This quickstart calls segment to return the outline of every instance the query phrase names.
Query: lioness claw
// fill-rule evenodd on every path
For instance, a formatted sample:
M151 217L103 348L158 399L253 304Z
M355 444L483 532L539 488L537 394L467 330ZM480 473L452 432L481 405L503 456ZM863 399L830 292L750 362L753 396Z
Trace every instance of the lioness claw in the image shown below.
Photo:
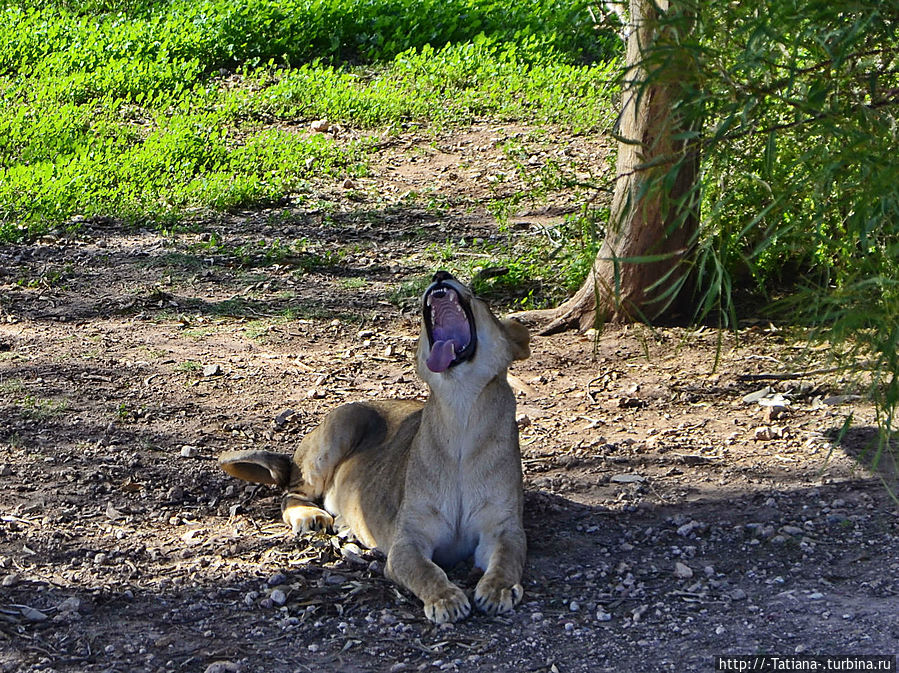
M481 582L476 588L475 595L475 604L478 609L486 614L493 616L511 611L520 601L523 595L523 588L519 583L510 587L506 586L497 586L489 582L485 584Z
M461 590L456 589L450 595L430 603L425 603L425 615L431 621L439 624L458 621L468 616L471 610L469 600Z

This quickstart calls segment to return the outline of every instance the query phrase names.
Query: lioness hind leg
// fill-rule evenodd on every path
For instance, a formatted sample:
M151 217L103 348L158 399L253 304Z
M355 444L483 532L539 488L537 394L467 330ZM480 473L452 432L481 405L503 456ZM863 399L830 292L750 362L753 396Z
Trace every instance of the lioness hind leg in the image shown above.
M321 424L305 437L296 451L294 462L299 468L303 486L302 494L308 494L312 499L321 497L329 485L338 466L346 457L364 443L378 443L384 435L386 425L383 417L373 406L360 403L351 403L339 407L328 414Z
M332 527L334 523L333 517L327 512L306 499L292 494L286 494L282 501L282 517L295 533L302 533L310 531L324 531Z
M478 583L475 590L475 605L483 612L492 616L510 611L519 603L523 595L523 589L520 582L526 551L524 532L519 533L508 533L481 541L476 552L476 559L481 567L486 566L485 573ZM486 562L481 566L482 559Z

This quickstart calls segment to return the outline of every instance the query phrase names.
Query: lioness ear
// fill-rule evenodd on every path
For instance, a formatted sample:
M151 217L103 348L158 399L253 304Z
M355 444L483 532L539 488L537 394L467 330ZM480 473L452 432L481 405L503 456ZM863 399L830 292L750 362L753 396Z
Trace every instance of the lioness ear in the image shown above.
M506 319L501 321L504 328L511 347L513 359L520 360L524 360L530 356L530 350L529 346L530 336L527 328L521 323L513 319Z
M284 487L288 485L291 473L291 460L286 456L266 451L242 450L244 451L227 451L220 455L218 461L223 470L233 476L246 481Z

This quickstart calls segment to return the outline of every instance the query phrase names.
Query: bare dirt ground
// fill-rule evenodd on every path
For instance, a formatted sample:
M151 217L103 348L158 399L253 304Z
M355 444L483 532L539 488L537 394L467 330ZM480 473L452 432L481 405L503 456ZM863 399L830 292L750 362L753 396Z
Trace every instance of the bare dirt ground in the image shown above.
M294 537L279 520L279 496L273 489L242 484L221 473L214 460L222 450L252 447L291 452L301 437L338 403L372 397L424 395L411 363L418 325L414 299L387 301L399 286L437 270L428 245L501 234L478 203L496 192L490 177L505 164L492 139L522 130L485 128L434 143L405 136L391 146L378 170L355 186L316 186L332 207L318 211L292 207L235 215L210 224L205 233L162 234L87 221L81 231L0 250L0 671L217 671L713 671L715 654L891 654L899 653L899 517L881 482L895 473L868 471L864 452L873 437L874 410L847 382L824 374L776 382L751 377L794 370L798 346L780 330L760 324L721 337L713 330L609 328L597 339L570 334L534 338L532 359L514 366L525 477L529 552L523 603L510 615L437 627L426 621L416 600L381 577L382 557L333 536ZM603 147L551 133L549 151L602 165ZM241 244L306 239L309 249L267 264ZM547 209L521 213L509 236L532 236L556 216ZM444 198L443 210L399 206L412 190ZM854 428L838 447L833 441L850 412ZM474 579L463 566L452 575L470 590ZM559 194L559 212L573 208L571 195ZM210 232L232 247L209 246ZM330 246L345 253L324 264ZM374 193L388 205L373 210Z

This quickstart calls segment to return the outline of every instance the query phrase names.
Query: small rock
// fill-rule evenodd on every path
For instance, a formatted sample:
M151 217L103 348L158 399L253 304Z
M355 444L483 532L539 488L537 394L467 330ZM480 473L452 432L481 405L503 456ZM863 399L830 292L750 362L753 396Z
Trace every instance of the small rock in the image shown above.
M324 392L316 388L312 388L307 391L306 396L309 399L322 399L326 396Z
M836 406L844 404L848 402L856 401L861 399L861 396L857 395L835 395L827 398L823 400L823 404L831 406Z
M819 592L814 592L810 594L809 594L808 598L811 600L820 600L824 598L825 597L823 593Z
M729 592L728 596L734 601L746 600L747 594L743 589L738 587Z
M596 620L602 622L612 621L612 616L610 613L606 612L602 609L599 609L596 614Z
M199 448L195 446L189 445L183 445L180 451L180 455L185 458L191 458L196 457L199 453Z
M690 567L683 563L679 561L675 563L674 574L676 578L683 579L688 579L693 577L693 571Z
M314 132L319 133L325 133L332 127L327 119L314 120L310 125L310 129Z
M203 367L202 372L203 377L211 377L216 376L222 374L222 367L218 364L208 364Z
M363 565L368 562L362 557L362 551L360 547L353 543L348 543L343 545L340 550L343 557L352 563Z
M783 406L775 405L770 406L766 406L764 418L765 417L766 422L770 422L777 419L782 417L787 411L787 407Z
M766 387L749 394L742 398L742 402L745 404L750 404L757 403L761 400L773 394L773 389L769 386Z
M355 183L352 179L348 178L343 181L342 185L341 185L343 189L351 190L356 188L356 184Z
M60 613L66 613L77 612L81 609L82 603L80 599L73 596L62 601L57 607L57 611Z
M641 475L632 473L631 474L624 473L613 475L609 480L614 483L625 484L643 483L646 478Z
M14 573L3 576L5 577L0 581L0 586L6 587L10 587L14 586L19 583L20 578L18 574Z
M696 529L701 527L701 524L700 524L694 520L681 526L677 528L677 534L681 536L685 537L689 535Z
M580 604L576 601L571 601L569 605L569 610L572 612L578 612L580 609Z
M277 428L281 428L295 415L295 411L291 409L286 409L277 415L274 420L274 423Z
M544 618L544 614L541 612L533 612L530 617L532 622L542 622Z
M217 661L212 663L205 669L204 673L238 673L242 670L240 664L228 661Z
M284 591L279 588L275 588L271 593L269 597L274 605L281 606L286 603L287 597Z
M761 426L754 429L753 439L756 441L767 441L784 438L785 433L784 428L780 426Z
M806 532L801 528L796 526L788 525L781 528L782 532L794 537L803 535Z
M31 622L42 622L48 619L47 615L39 610L26 606L20 608L20 612L25 619Z

